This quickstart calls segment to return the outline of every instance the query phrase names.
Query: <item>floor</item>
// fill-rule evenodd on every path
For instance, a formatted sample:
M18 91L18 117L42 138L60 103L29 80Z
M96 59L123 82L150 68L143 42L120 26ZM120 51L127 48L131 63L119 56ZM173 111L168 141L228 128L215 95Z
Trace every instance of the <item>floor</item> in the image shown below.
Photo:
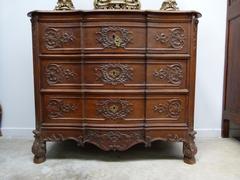
M166 143L162 142L154 143L152 149L146 149L140 145L133 148L126 152L114 152L106 153L90 145L84 148L77 147L75 142L69 141L62 143L54 144L52 143L48 144L48 149L47 160L45 163L38 165L32 163L32 156L31 151L32 140L12 139L8 139L0 138L0 180L76 180L164 180L240 180L240 142L234 139L197 139L197 145L199 151L197 157L197 164L192 166L183 163L182 158L182 145L177 143Z

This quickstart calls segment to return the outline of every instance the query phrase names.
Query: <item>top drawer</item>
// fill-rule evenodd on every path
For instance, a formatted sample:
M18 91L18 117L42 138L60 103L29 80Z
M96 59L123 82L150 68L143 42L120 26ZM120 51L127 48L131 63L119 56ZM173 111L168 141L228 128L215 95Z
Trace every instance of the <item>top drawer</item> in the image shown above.
M39 36L40 52L44 54L59 53L59 54L76 53L81 53L81 33L80 22L78 23L69 23L65 22L67 23L40 23L40 32Z
M146 26L144 22L129 22L115 22L109 22L104 20L97 22L86 22L83 29L84 35L83 44L84 52L87 53L124 53L128 54L133 53L145 53L146 47L145 49L146 43Z

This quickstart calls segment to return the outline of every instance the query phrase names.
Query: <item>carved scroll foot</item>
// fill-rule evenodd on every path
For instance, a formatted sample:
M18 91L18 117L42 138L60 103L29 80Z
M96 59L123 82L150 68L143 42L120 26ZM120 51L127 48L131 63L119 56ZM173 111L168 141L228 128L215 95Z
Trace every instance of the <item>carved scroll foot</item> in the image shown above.
M197 153L197 149L196 145L194 141L196 132L194 131L193 131L189 133L189 136L186 142L183 143L183 148L184 158L184 162L188 164L195 164L196 162L195 156Z
M40 132L39 131L35 131L33 132L35 135L35 140L32 147L32 153L34 154L34 158L33 162L37 164L43 163L46 159L46 142L42 140L40 136Z

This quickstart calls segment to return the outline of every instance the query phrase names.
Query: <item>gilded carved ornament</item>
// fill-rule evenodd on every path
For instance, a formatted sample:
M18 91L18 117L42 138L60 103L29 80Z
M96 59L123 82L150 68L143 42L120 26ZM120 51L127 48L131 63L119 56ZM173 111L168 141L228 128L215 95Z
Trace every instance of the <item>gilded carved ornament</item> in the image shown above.
M177 7L177 3L176 0L164 0L164 2L163 2L161 7L160 10L169 11L176 11L180 9Z
M75 9L73 4L72 1L73 0L58 0L57 4L55 8L55 10L71 10Z
M94 0L94 5L95 9L138 9L136 10L140 9L141 5L139 1L140 0Z

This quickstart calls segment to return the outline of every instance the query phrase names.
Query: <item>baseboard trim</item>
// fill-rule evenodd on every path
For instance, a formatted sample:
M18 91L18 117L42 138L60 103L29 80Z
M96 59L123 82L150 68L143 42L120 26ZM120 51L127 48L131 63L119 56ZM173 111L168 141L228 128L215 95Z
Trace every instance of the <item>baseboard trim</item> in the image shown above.
M3 137L10 138L29 138L27 139L33 138L33 133L32 135L33 128L3 128L2 131ZM217 138L221 137L221 129L196 129L197 133L196 137L199 138Z
M13 138L28 139L32 139L33 137L33 132L32 134L33 128L2 128L2 133L3 137L8 138Z
M195 129L195 130L197 133L196 137L199 138L220 138L221 136L221 129Z

